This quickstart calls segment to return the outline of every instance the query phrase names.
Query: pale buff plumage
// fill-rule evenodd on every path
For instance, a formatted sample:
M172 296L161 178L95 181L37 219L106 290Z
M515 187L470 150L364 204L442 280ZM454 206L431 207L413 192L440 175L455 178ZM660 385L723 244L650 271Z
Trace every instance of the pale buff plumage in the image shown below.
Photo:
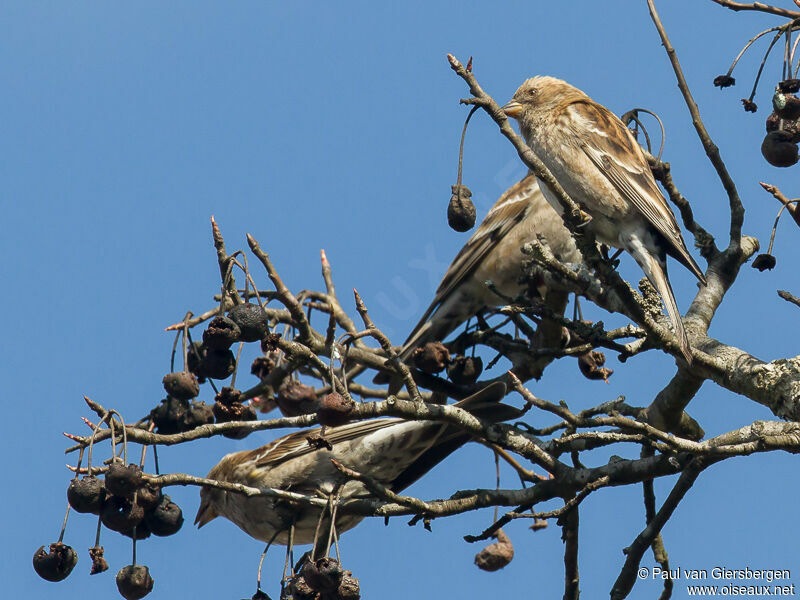
M576 263L582 260L571 235L560 218L545 199L534 176L529 175L507 190L497 201L474 233L456 256L443 277L432 302L405 342L401 357L406 358L417 347L429 341L443 339L469 318L486 308L496 307L508 303L502 298L514 298L525 290L521 282L523 255L520 247L542 234L556 257L564 263ZM562 314L566 305L567 295L565 290L542 290L543 299L553 311ZM496 293L485 283L490 280L503 297Z
M599 242L625 250L633 256L662 298L684 357L691 363L691 349L667 275L666 254L671 255L684 265L705 285L705 279L699 267L688 251L675 218L653 177L645 156L626 126L609 110L591 99L583 92L561 80L551 77L541 76L529 79L518 89L513 98L504 108L507 115L517 119L522 133L531 149L546 166L571 198L581 206L592 218L590 226ZM561 212L562 208L555 194L543 185L543 192L555 209Z
M332 457L345 466L367 475L397 492L407 487L471 438L453 424L431 421L407 421L395 418L380 418L326 428L324 437L332 446L331 450L311 446L307 437L321 433L319 429L297 431L254 450L227 454L208 474L209 479L284 490L315 497L328 497L341 485L340 496L343 503L373 497L362 483L348 479L330 463ZM256 539L286 545L289 539L289 527L294 524L294 544L312 544L320 515L320 508L265 496L251 497L214 488L201 488L201 504L194 521L200 528L218 516L225 517ZM505 384L495 383L456 404L490 423L517 418L521 411L500 402L506 391ZM336 520L336 530L340 533L356 526L364 517L339 511ZM321 530L327 532L328 522L327 516Z

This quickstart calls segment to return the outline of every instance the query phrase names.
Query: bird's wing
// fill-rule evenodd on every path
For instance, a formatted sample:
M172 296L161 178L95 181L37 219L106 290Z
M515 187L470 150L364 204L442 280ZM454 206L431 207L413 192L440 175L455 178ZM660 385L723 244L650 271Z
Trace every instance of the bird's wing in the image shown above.
M318 449L308 441L308 437L320 434L321 428L313 428L291 433L250 452L250 458L255 459L257 467L272 466L285 460L314 452ZM332 445L357 438L401 422L403 419L393 418L381 418L350 423L336 427L328 427L325 431L325 439Z
M658 188L643 152L623 123L606 108L590 100L572 102L567 108L578 121L583 121L586 125L581 131L581 147L589 159L627 201L637 208L665 239L672 249L670 253L692 271L701 282L705 283L704 275L687 249L677 222L664 197Z
M471 275L484 259L507 233L524 219L531 206L529 199L532 193L539 193L535 176L529 175L507 190L496 202L483 221L456 256L447 270L436 292L434 299L408 337L406 344L413 339L418 331L426 322L440 304Z

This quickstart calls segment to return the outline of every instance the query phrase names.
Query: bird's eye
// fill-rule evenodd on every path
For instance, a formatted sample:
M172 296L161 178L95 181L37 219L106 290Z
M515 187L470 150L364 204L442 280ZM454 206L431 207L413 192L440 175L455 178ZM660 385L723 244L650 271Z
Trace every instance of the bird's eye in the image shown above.
M536 88L528 90L528 94L531 98L532 97L536 96L537 92Z

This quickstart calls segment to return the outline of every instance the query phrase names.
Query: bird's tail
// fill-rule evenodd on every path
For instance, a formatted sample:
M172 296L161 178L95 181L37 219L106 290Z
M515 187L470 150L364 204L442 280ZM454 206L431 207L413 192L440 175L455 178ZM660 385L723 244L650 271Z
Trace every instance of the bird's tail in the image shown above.
M469 441L471 437L460 428L453 425L446 424L437 442L424 452L392 482L391 489L396 492L401 491L416 481L449 455ZM478 418L494 423L521 418L524 412L517 408L501 402L507 391L506 385L500 382L495 382L453 405L468 411Z
M639 242L630 246L628 250L643 270L649 280L657 290L664 304L682 353L688 364L692 362L691 349L667 274L666 261L653 254Z

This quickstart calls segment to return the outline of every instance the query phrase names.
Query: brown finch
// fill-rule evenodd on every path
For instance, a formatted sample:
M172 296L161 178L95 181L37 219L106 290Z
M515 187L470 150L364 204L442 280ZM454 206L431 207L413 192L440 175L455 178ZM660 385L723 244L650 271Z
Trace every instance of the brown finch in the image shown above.
M330 497L338 492L343 507L347 502L362 499L374 499L363 483L349 479L331 464L333 458L344 466L369 476L397 493L410 485L450 454L472 438L460 428L450 423L431 421L409 421L397 418L379 418L326 428L323 435L333 449L319 448L311 445L307 438L320 433L320 429L301 430L282 437L254 450L227 454L208 474L209 479L243 484L251 487L280 489L314 497ZM251 536L262 541L288 545L290 527L294 525L294 544L313 543L322 508L266 496L251 497L205 486L200 491L201 501L194 523L201 527L218 516L227 518ZM518 409L500 402L506 391L505 384L495 383L453 405L489 422L497 422L517 418L522 414ZM362 515L349 514L339 509L335 524L337 532L351 529L363 519ZM323 532L328 532L329 522L326 516Z
M406 359L414 349L430 341L441 341L461 324L484 309L507 304L506 298L514 298L526 290L521 280L524 255L520 249L526 242L537 239L537 235L544 236L555 257L565 263L581 262L582 258L569 231L544 197L534 175L528 175L505 192L496 202L475 232L456 256L443 277L432 302L404 344L401 357ZM540 289L544 300L553 311L563 315L567 300L566 290ZM486 284L491 281L496 292Z
M531 149L547 167L569 196L591 216L590 227L599 242L625 250L631 254L660 295L665 305L682 353L687 362L691 363L691 349L667 275L666 254L671 255L685 266L705 285L704 275L688 251L675 218L654 179L644 154L628 129L611 111L594 101L583 92L561 80L547 76L537 76L524 82L503 109L506 115L517 119L522 133ZM544 196L559 213L564 212L554 193L543 185Z

